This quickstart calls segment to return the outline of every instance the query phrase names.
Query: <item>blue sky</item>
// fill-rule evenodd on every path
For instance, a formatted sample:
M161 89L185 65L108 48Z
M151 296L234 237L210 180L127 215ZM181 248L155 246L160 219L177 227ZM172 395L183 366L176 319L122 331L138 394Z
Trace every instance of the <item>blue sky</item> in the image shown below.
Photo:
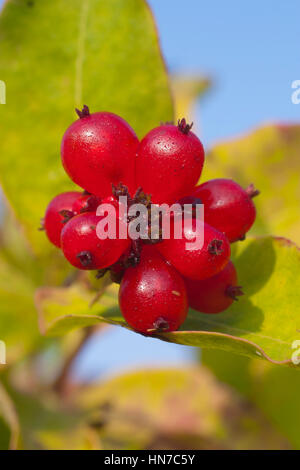
M216 1L191 0L184 2L177 0L150 0L159 28L163 52L170 70L186 73L195 72L210 76L214 82L214 87L198 109L201 109L201 127L205 144L210 145L217 140L245 132L263 122L275 120L294 121L300 119L300 107L291 103L291 82L300 78L300 58L299 35L300 2L296 0L279 1L269 0L254 0L243 2L239 0Z

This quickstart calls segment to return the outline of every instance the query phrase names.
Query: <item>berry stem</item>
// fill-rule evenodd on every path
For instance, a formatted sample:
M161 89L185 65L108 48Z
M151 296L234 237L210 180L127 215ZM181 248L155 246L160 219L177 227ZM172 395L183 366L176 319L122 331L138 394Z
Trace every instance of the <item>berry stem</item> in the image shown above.
M102 269L97 271L96 275L95 276L96 279L100 279L103 278L108 271L110 269L106 268L104 268Z
M45 231L45 220L46 219L42 218L40 220L40 225L38 229L40 231Z
M133 240L130 252L124 263L125 268L137 266L140 262L141 249L141 245L140 240Z

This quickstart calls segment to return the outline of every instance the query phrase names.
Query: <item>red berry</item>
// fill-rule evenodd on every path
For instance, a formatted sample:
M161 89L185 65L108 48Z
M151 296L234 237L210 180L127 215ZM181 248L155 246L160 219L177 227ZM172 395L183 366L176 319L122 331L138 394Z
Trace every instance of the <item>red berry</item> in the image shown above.
M230 242L233 242L244 238L246 233L250 229L254 222L256 217L256 208L251 198L259 193L251 186L245 190L235 182L229 179L215 179L206 182L197 187L193 193L194 197L199 197L202 201L204 205L204 217L206 222L226 234Z
M60 240L61 232L64 226L64 224L68 219L74 215L72 211L73 209L73 205L77 199L81 196L81 193L73 191L74 192L68 192L62 193L56 196L49 204L46 211L43 224L48 238L55 246L60 247Z
M108 267L116 262L129 245L130 241L127 239L113 239L107 238L103 240L99 239L96 232L97 225L103 217L98 217L95 213L87 212L72 218L64 227L61 236L61 244L63 252L68 261L74 266L80 269L91 270L102 269Z
M180 273L189 278L194 279L205 279L214 275L221 271L230 259L230 245L228 240L225 235L209 225L198 220L198 230L196 226L196 220L192 219L189 225L184 224L179 220L175 220L173 225L174 229L174 233L182 234L181 238L175 239L171 230L171 239L164 239L161 243L157 244L157 248L162 254ZM197 240L204 240L203 246L199 247L199 243L194 243ZM187 249L187 244L193 243L195 245L189 247L192 249Z
M184 321L186 317L188 309L186 290L184 281L174 268L166 263L154 247L144 246L142 250L140 263L135 267L131 267L127 269L121 283L119 294L119 298L120 308L128 324L134 329L145 334L173 331L177 330Z
M91 194L82 194L74 203L72 209L75 215L85 212L95 212L100 204L102 199L98 197Z
M88 108L79 113L81 117L68 128L63 137L61 147L62 163L70 178L77 184L93 194L102 197L111 195L112 183L116 184L123 183L133 192L135 188L134 176L135 172L135 163L138 140L134 132L126 121L114 114L107 112L100 112L89 114Z
M190 306L197 311L205 313L218 313L223 311L230 307L234 300L238 300L237 296L243 295L241 287L237 285L237 275L236 270L232 262L230 261L223 270L214 276L204 280L197 280L185 279L189 302Z
M190 128L183 119L178 126L170 125L162 125L150 131L143 139L140 144L138 151L136 173L137 183L141 186L146 194L151 194L153 203L173 203L193 190L200 177L204 161L204 150L201 142L194 133L190 132Z

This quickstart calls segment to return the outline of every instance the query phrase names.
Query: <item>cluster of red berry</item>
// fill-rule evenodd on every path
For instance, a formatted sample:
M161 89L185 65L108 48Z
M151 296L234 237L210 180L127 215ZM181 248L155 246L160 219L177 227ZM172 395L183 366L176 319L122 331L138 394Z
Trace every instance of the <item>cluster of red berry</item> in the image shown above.
M170 123L163 124L149 132L140 142L131 127L119 116L106 112L90 113L86 105L82 111L76 110L79 117L65 132L61 147L62 163L70 178L85 191L58 194L49 204L44 219L44 228L50 241L62 250L65 257L76 269L97 270L98 277L109 271L113 281L120 283L119 300L120 308L128 324L137 331L147 334L177 330L185 320L189 306L203 313L217 313L227 309L242 292L237 282L236 270L230 259L230 243L243 239L255 220L256 213L252 198L258 193L251 184L246 190L230 179L215 179L196 186L201 174L204 162L204 150L202 144L183 118L177 126ZM195 212L191 212L191 222L187 227L173 218L173 230L170 238L143 239L133 240L128 236L102 239L98 238L96 228L102 216L95 214L99 204L108 203L114 205L119 220L119 196L125 197L129 207L134 203L143 204L148 209L153 204L190 204L192 208L200 204L204 205L205 222L196 223ZM200 248L196 243L194 249L187 249L185 244L195 241L199 229L204 235L204 242ZM177 228L183 235L179 238L174 237ZM128 218L125 223L127 231Z

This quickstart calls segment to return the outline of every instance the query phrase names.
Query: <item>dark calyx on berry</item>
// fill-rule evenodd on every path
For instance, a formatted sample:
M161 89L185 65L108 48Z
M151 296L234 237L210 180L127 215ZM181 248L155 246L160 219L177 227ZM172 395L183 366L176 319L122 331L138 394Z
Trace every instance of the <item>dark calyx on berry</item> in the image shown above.
M154 333L154 332L158 333L162 333L168 330L170 327L169 323L164 318L160 317L155 321L153 325L153 329L148 329L147 332L150 333Z
M64 218L60 221L64 224L66 224L74 215L74 213L72 211L68 210L62 210L58 213Z
M84 213L83 212L96 210L98 206L100 201L97 197L93 195L89 195L88 199L85 201L81 209L80 208L80 213Z
M75 110L80 119L84 118L85 117L90 116L90 114L89 107L86 105L84 105L82 109L83 110L80 110L76 108Z
M162 214L160 211L158 215L160 227L159 234L159 238L151 238L151 225L152 221L157 224L157 220L153 219L151 212L151 194L146 194L140 186L137 190L132 198L126 185L120 183L117 185L112 184L112 190L113 196L117 199L122 196L127 198L127 204L128 208L135 204L141 204L145 206L148 212L148 238L143 239L143 243L148 244L156 244L162 241ZM135 214L137 215L128 216L127 221L129 223L138 217L141 214ZM133 254L133 260L135 257ZM134 264L136 264L140 261L138 261Z
M178 121L178 128L182 133L187 135L193 126L193 121L189 126L186 121L184 117L183 119L179 120Z
M92 253L89 251L81 251L81 252L76 255L76 256L80 261L83 267L87 267L91 265L92 263Z
M233 299L233 300L238 301L238 296L240 296L244 295L244 293L241 286L228 286L226 289L225 294Z
M146 206L147 208L150 207L151 203L151 195L147 194L146 195L141 187L137 189L133 197L131 197L131 196L128 189L126 185L120 183L117 185L112 184L112 194L117 198L121 197L126 197L128 206L129 207L134 204L142 204Z
M127 201L129 204L132 200L131 195L130 197L129 191L127 186L120 182L118 185L112 184L112 193L116 198L123 197L127 197Z
M221 240L216 239L212 240L208 246L208 250L210 254L215 255L220 255L223 251L222 247L223 243L223 241Z
M260 191L255 188L254 184L250 184L245 190L249 197L252 198L253 198L259 195L260 193Z

